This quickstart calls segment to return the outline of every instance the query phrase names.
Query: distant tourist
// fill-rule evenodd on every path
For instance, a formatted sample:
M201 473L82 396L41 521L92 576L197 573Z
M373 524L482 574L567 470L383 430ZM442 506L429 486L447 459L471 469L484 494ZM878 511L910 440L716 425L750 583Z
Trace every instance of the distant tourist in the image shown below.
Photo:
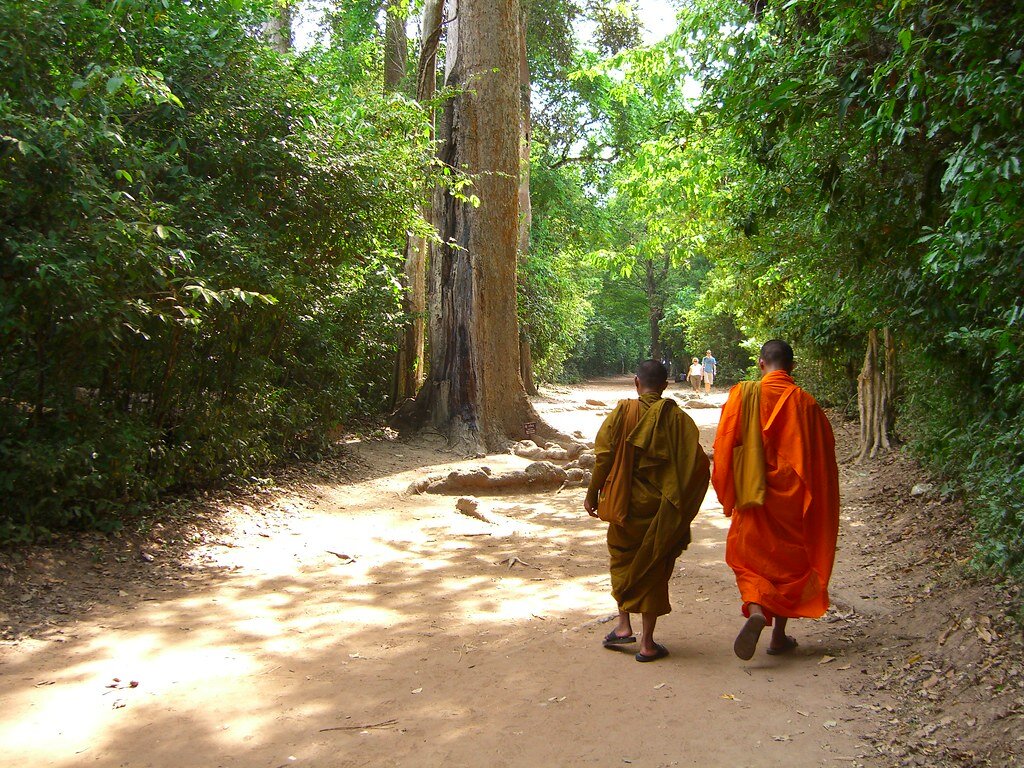
M688 380L695 392L699 392L700 387L703 377L703 366L697 357L693 357L688 373Z
M766 653L774 655L793 651L798 641L785 634L788 618L819 618L829 607L828 584L833 567L839 522L839 490L834 438L830 423L814 398L795 384L791 374L794 363L793 350L785 341L771 340L762 347L758 362L762 380L733 386L722 413L714 445L713 483L726 515L732 518L726 546L726 561L736 575L746 622L733 643L736 655L745 660L752 658L762 629L773 625L772 637Z
M702 361L703 373L703 381L706 393L710 393L710 391L717 373L717 360L712 355L712 351L708 349L705 356Z
M634 382L639 399L621 400L601 425L595 444L596 463L583 507L592 516L609 522L607 537L610 560L612 595L618 606L618 624L603 638L603 646L614 649L636 642L629 614L638 613L642 615L642 631L636 661L654 661L668 655L668 650L653 639L657 618L670 612L668 585L676 560L690 543L690 525L706 494L709 477L709 461L698 441L698 430L691 418L678 408L674 400L662 398L669 377L665 366L655 359L640 364Z

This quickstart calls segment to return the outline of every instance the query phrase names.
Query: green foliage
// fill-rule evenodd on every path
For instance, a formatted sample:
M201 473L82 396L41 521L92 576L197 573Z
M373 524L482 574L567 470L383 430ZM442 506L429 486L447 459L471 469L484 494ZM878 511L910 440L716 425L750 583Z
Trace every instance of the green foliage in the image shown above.
M338 53L324 50L296 60L273 54L248 32L260 21L237 2L119 2L103 6L71 0L12 0L0 6L0 259L5 279L0 284L0 454L0 486L8 492L0 536L69 524L98 524L119 506L183 484L211 482L226 474L247 475L281 459L318 450L330 428L360 415L380 411L386 402L393 344L400 321L399 271L403 232L416 225L415 210L429 156L422 113L414 105L352 88L334 76Z
M1024 396L1017 367L1024 351L1024 236L1021 186L1024 10L992 1L961 6L935 2L873 4L800 0L770 7L755 21L742 4L706 0L689 6L676 40L678 55L664 60L657 79L664 88L688 75L701 79L705 92L699 109L678 123L685 136L710 121L727 140L732 172L721 175L729 193L721 208L736 233L710 252L712 285L734 286L720 294L724 308L752 338L790 337L840 403L850 386L852 362L866 330L884 325L892 328L907 358L901 363L907 396L901 405L900 429L924 461L977 502L980 561L1001 571L1022 576L1020 433L1024 422ZM944 372L969 371L975 386L965 395L962 379Z
M560 380L563 376L564 366L593 310L590 298L599 283L595 270L586 263L586 249L592 246L592 235L601 225L596 211L583 194L578 173L572 168L549 169L539 165L531 180L534 221L529 254L519 268L519 312L521 329L531 343L535 378L540 382Z
M632 372L639 362L648 357L649 335L645 317L638 314L637 308L645 305L646 297L640 288L628 282L605 277L598 294L594 300L594 312L577 343L570 365L572 371L581 375L599 375Z
M748 378L752 364L756 364L756 349L752 353L732 315L714 309L701 300L693 309L684 314L686 324L685 343L691 357L703 358L710 348L717 362L717 370L716 385L729 385ZM685 358L687 365L690 358Z
M1024 576L1024 510L1021 503L1024 492L1024 430L1020 419L1011 416L1004 403L989 400L985 385L976 372L961 366L951 367L947 360L935 358L926 348L911 352L908 366L914 373L904 381L906 397L899 424L902 433L909 436L913 452L940 477L946 479L946 491L955 491L964 498L975 519L978 548L978 564L1020 581Z

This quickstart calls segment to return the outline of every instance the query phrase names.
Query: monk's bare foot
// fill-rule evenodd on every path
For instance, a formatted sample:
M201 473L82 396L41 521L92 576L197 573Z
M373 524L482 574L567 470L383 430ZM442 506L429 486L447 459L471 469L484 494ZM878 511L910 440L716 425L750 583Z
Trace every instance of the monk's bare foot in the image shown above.
M635 655L636 662L648 662L655 661L669 655L668 650L663 646L653 642L649 648L645 648Z
M780 655L788 653L798 647L798 643L796 639L788 635L779 640L774 637L766 651L768 655Z
M613 648L617 646L636 642L636 638L630 630L627 630L628 634L619 634L618 630L611 630L603 639L602 643L605 648Z
M752 613L737 636L734 642L734 652L741 660L748 660L753 657L760 635L766 624L765 616L761 613Z

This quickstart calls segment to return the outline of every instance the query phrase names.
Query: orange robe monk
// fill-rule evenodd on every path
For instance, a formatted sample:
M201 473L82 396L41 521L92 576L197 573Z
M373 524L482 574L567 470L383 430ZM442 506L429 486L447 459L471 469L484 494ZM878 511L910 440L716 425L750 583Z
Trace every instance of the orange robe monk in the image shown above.
M812 396L795 385L792 375L792 349L785 342L773 341L763 346L759 364L763 373L758 391L745 391L740 384L732 389L723 410L715 440L712 484L731 523L726 546L726 561L735 573L747 621L733 647L740 658L751 659L761 630L776 623L768 653L783 653L796 646L796 641L784 633L787 618L818 618L829 607L828 586L833 566L839 522L838 473L833 432L827 418ZM733 455L741 452L746 431L746 440L760 438L763 445L763 504L739 507L737 496L751 496L750 488L738 487ZM743 430L744 408L754 405L759 416L752 429Z

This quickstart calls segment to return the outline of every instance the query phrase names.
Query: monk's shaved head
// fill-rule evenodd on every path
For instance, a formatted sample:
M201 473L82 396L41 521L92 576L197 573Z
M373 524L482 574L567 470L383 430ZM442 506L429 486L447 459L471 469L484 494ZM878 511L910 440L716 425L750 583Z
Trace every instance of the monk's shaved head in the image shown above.
M664 364L657 360L649 359L641 363L637 370L636 376L640 383L645 389L658 390L662 390L667 385L668 377L668 372Z
M764 363L766 369L791 371L794 364L794 353L792 347L786 342L778 339L774 339L765 343L760 350L759 357Z

